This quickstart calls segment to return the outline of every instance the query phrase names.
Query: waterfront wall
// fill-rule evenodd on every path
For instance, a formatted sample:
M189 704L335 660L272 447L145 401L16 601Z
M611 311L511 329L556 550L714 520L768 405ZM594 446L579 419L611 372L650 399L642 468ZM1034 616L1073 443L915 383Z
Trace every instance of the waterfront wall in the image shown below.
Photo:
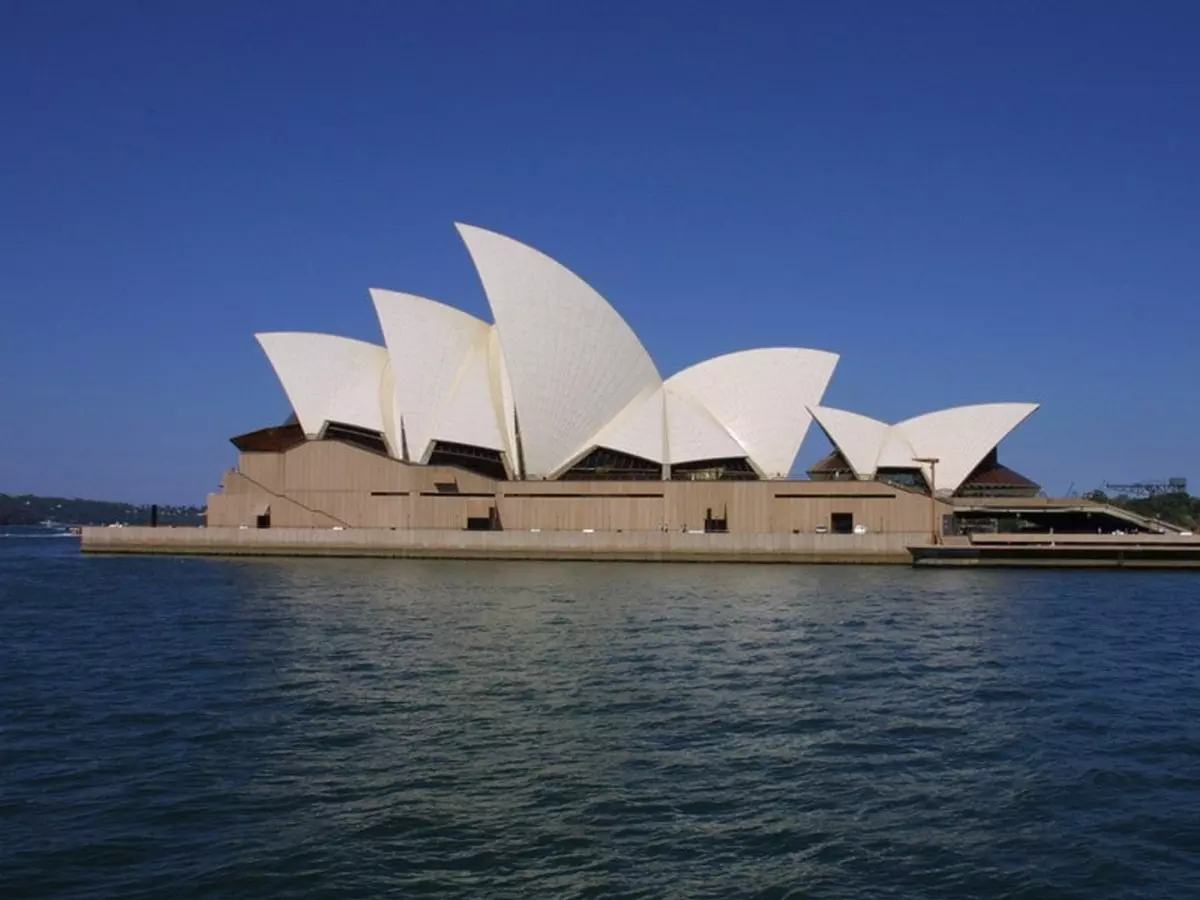
M289 528L249 529L222 527L199 528L87 527L82 531L82 550L93 553L265 556L305 556L553 560L613 560L644 561L911 564L908 547L929 540L926 532L851 535L737 533L592 532L467 531L435 529L353 529Z
M867 530L868 534L929 532L954 507L920 493L877 482L859 481L833 482L789 480L729 481L496 481L457 468L409 464L336 441L310 441L281 452L241 452L237 469L226 473L220 492L209 496L207 523L210 527L253 527L267 517L272 528L332 528L462 531L471 519L495 519L505 532L583 532L654 532L702 529L706 518L722 519L729 534L812 534L835 531L834 516Z

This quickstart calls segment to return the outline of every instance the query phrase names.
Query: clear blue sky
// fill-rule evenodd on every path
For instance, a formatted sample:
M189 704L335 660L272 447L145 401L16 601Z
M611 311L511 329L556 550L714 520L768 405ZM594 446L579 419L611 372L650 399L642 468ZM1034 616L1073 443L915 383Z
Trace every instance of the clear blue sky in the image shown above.
M38 2L0 0L0 490L167 502L201 501L235 459L227 437L284 419L288 404L251 335L258 330L318 330L380 340L367 290L374 285L424 294L483 315L487 304L452 223L461 219L509 234L562 260L601 291L631 323L665 374L713 354L760 345L795 344L843 354L825 402L889 420L969 401L1038 400L1044 407L1003 446L1003 459L1058 493L1116 480L1183 475L1200 479L1200 4L1160 2L781 3L627 2ZM826 449L815 427L800 455L805 465Z

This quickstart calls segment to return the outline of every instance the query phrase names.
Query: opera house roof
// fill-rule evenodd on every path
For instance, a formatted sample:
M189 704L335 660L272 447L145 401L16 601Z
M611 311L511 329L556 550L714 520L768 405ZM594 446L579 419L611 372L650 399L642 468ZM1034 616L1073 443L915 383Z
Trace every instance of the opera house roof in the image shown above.
M1009 433L1039 408L1034 403L991 403L950 408L925 414L891 425L853 412L827 407L814 407L810 411L856 479L875 479L882 471L918 469L927 484L932 484L938 492L954 493L961 487Z
M325 334L277 332L256 335L289 398L298 424L308 438L320 438L333 427L377 436L381 451L412 463L480 459L508 478L585 478L598 471L623 470L646 477L671 477L677 472L716 472L712 477L772 478L788 475L814 416L859 478L872 478L881 467L915 466L914 457L938 456L937 487L956 488L1005 435L1037 407L1032 404L989 404L934 413L893 425L820 405L839 357L828 351L791 347L751 349L711 358L664 378L631 328L604 298L572 271L531 247L481 227L457 225L478 273L494 319L490 323L432 299L386 290L371 290L384 345Z

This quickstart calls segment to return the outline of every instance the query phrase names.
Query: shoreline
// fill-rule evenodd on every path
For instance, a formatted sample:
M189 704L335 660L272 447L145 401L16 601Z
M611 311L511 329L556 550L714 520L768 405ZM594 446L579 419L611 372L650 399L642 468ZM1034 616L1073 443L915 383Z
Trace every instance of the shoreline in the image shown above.
M945 539L945 543L931 544L927 533L837 534L766 533L513 531L469 531L445 529L308 528L158 527L140 526L110 527L88 526L82 529L80 549L85 554L164 555L242 557L296 557L558 561L596 561L861 565L901 565L922 568L1085 568L1200 569L1200 538L1157 535L980 535Z
M80 540L83 553L301 557L357 557L453 559L570 560L659 562L871 564L911 565L908 547L922 536L909 533L859 535L687 533L677 532L467 531L443 529L395 529L349 528L343 530L300 528L245 529L235 528L158 528L140 527L85 527Z

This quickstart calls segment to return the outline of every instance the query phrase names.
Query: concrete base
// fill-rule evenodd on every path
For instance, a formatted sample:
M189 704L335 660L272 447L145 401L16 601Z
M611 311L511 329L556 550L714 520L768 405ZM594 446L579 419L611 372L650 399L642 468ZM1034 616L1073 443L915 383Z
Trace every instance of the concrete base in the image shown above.
M612 532L407 530L357 528L341 530L311 528L269 529L213 528L85 527L82 534L82 551L89 553L108 553L249 556L308 556L479 559L705 562L744 563L748 562L911 565L908 547L928 536L910 533L852 535L748 533L738 534L660 532Z

